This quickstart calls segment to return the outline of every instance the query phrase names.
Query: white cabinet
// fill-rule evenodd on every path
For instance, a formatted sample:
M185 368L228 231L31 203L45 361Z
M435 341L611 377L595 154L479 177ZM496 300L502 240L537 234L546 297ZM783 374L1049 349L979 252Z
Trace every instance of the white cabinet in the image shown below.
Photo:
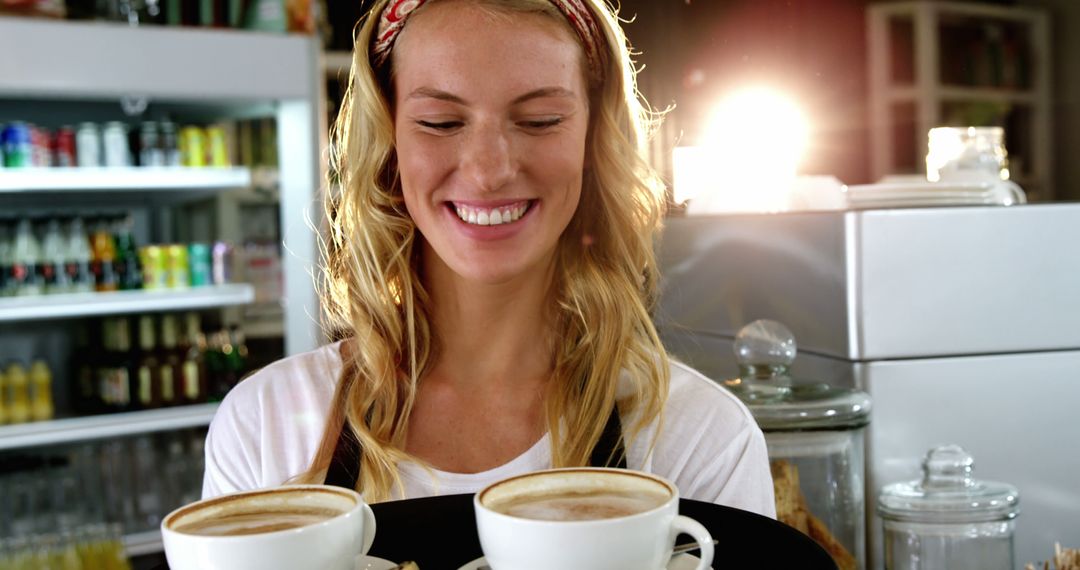
M1035 200L1053 199L1050 108L1051 70L1048 14L1038 9L969 3L918 1L869 5L867 12L868 40L869 111L871 130L871 176L875 179L892 174L925 174L928 129L938 126L1004 126L1012 176Z
M230 119L272 117L277 124L278 190L283 258L284 352L289 355L311 350L324 341L318 321L320 310L313 281L318 259L316 238L310 226L320 227L319 191L325 175L321 154L320 84L322 77L317 41L312 38L225 30L135 27L101 22L64 22L0 18L0 100L0 122L17 119L70 123L120 111L122 101L149 104L183 115ZM152 209L251 185L251 173L244 169L0 169L0 212L107 206L135 202ZM235 284L173 292L128 291L0 299L0 357L19 351L22 342L35 334L64 335L63 323L88 316L225 307L251 303L255 293L249 284ZM190 406L0 426L0 452L206 426L216 410L216 403ZM151 552L161 547L156 531L128 537L129 550L135 553ZM69 379L57 377L53 384L60 389Z

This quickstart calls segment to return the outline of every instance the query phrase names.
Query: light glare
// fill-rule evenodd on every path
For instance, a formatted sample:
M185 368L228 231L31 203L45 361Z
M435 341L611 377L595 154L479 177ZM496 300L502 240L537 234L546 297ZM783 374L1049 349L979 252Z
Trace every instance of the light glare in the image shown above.
M787 210L790 191L807 142L809 126L802 112L791 100L776 92L765 88L752 88L733 94L720 103L711 117L702 146L691 149L677 149L674 156L675 178L675 197L677 201L691 199L691 211L765 212Z

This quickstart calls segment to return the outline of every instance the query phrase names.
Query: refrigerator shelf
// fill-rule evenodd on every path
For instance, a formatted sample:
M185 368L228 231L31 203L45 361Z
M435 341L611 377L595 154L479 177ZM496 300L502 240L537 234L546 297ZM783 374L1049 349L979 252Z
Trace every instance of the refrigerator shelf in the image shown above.
M254 287L249 284L238 283L174 290L148 291L125 291L45 295L22 297L12 297L0 299L0 322L84 317L178 310L189 310L247 304L253 302L255 297Z
M161 533L159 530L151 530L142 532L129 534L123 537L124 546L128 557L144 556L144 555L160 553L164 551Z
M164 168L125 167L107 168L72 168L42 168L6 169L0 180L0 193L43 192L62 192L133 191L142 192L160 190L221 190L250 186L252 177L248 168L194 168L186 167Z
M179 407L59 419L49 421L0 426L0 451L41 446L62 444L205 426L209 425L218 407L218 403L206 403Z

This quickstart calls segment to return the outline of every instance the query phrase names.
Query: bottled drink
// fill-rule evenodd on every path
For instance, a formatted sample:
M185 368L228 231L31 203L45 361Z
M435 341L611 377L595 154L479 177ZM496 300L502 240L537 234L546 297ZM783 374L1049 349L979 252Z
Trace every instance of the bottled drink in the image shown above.
M116 264L120 290L133 290L142 288L142 270L132 228L133 222L130 215L117 216L114 220L117 259Z
M61 231L60 220L54 217L48 220L42 243L42 273L44 277L44 289L46 293L65 293L71 291L70 278L66 270L68 260L66 239Z
M206 401L208 388L206 364L205 359L205 338L201 330L201 325L198 313L190 312L185 315L185 333L182 337L180 348L184 358L182 369L185 401L190 404Z
M70 368L75 376L71 388L74 407L78 412L86 414L99 413L102 409L102 402L100 397L97 371L101 362L101 355L105 353L105 347L101 342L105 338L103 334L93 335L92 341L87 324L81 324L76 326L74 333L74 348L71 359Z
M131 409L134 379L133 374L135 367L132 360L130 326L126 317L105 320L106 338L111 344L104 363L99 369L99 392L105 408L111 411L122 411Z
M161 365L157 350L155 335L154 318L150 315L144 315L139 318L139 339L140 355L137 375L138 379L137 400L140 408L153 408L161 406L162 396Z
M8 405L7 401L8 385L6 375L2 369L0 369L0 425L8 424Z
M0 297L14 294L14 284L12 272L12 259L13 235L14 221L9 218L0 218Z
M116 246L114 237L109 226L107 217L102 217L95 220L93 233L91 238L92 250L92 267L95 279L95 290L100 291L116 291L119 287L116 271Z
M227 343L227 331L218 331L210 334L205 357L208 372L209 388L208 396L211 401L221 401L230 388L235 382L235 378L231 377L225 353L225 347ZM227 349L232 351L231 346Z
M168 512L163 505L164 484L153 441L150 436L144 435L135 440L133 453L135 493L136 506L140 523L147 528L154 528Z
M184 390L181 366L183 359L178 350L178 333L176 316L172 314L164 314L162 318L162 340L159 355L162 392L161 399L163 405L168 406L182 404Z
M158 126L156 122L148 121L142 123L139 133L139 165L145 167L163 167L165 164L165 158L161 143Z
M33 231L31 220L25 217L19 220L10 255L12 262L12 278L14 285L14 294L19 296L42 294L42 289L38 267L41 259L41 252L39 243Z
M71 292L86 292L93 291L95 286L94 275L91 270L92 253L89 240L81 217L76 216L69 222L66 247L66 266Z
M29 421L30 415L29 380L25 370L19 362L12 362L7 369L8 397L7 414L9 423L17 424Z
M93 123L86 122L79 125L76 131L76 159L78 167L99 167L102 163L102 142L101 133L97 125Z
M234 385L241 379L246 371L248 353L248 349L246 345L246 337L242 329L237 325L232 325L229 329L228 333L229 345L232 350L226 352L226 357L235 378Z
M42 360L36 360L32 363L29 375L30 384L32 389L32 396L30 404L30 416L33 421L43 421L52 419L55 411L52 394L52 374L47 364Z
M172 167L176 167L181 166L182 162L179 147L176 124L169 121L164 121L160 124L161 140L161 146L163 153L165 166ZM191 4L190 1L184 4Z
M107 167L127 167L131 166L131 159L128 136L128 128L124 123L116 121L107 122L102 132L104 165Z

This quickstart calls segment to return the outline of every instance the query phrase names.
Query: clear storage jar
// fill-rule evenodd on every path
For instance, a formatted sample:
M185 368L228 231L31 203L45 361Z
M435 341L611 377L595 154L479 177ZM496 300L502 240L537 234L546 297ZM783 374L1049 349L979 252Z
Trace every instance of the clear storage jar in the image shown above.
M1013 539L1019 499L1017 488L1007 484L977 480L972 477L973 458L962 448L954 444L931 449L923 461L923 479L889 485L882 489L878 502L878 513L882 518L884 533L885 570L1013 570L1015 561Z
M748 406L765 435L773 477L778 519L808 535L829 552L841 570L863 569L866 563L864 472L864 431L869 422L870 398L866 393L823 383L795 380L787 373L797 354L795 339L785 326L775 321L758 320L742 328L736 336L734 347L741 375L724 384Z

